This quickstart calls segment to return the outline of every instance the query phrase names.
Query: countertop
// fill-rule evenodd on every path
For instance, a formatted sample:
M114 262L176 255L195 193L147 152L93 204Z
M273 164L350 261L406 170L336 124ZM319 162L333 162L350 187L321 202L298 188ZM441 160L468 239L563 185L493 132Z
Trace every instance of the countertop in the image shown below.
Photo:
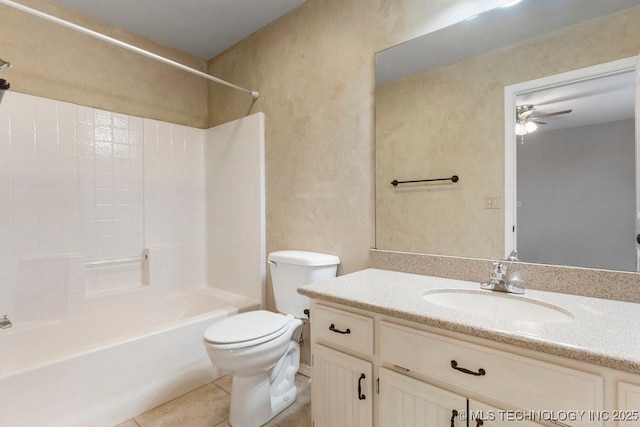
M526 290L524 295L515 295L489 291L497 297L524 298L557 306L573 314L573 320L556 323L546 323L496 318L467 313L427 302L422 296L429 291L448 289L479 290L479 283L376 269L367 269L341 276L329 281L300 287L298 292L311 298L339 304L448 330L599 365L640 375L640 342L637 329L640 325L640 304L596 298L532 290Z

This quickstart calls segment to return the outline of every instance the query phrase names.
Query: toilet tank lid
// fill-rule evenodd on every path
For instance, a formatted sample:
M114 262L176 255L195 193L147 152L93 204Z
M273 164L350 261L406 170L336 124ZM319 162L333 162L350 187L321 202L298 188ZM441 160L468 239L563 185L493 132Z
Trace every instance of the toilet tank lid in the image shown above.
M268 257L269 261L306 266L331 266L340 264L340 260L337 256L329 254L296 250L284 250L270 253Z

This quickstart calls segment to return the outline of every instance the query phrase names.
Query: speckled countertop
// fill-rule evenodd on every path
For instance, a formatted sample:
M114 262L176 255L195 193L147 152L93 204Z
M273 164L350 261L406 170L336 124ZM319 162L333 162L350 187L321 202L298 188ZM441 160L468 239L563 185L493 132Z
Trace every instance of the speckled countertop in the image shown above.
M355 273L344 275L330 281L301 287L299 293L318 300L336 303L356 308L487 339L633 373L640 374L640 340L636 329L640 324L640 304L533 290L528 290L521 296L485 291L498 298L524 298L543 305L551 304L569 312L573 318L565 321L549 323L498 318L487 315L478 315L452 309L425 301L423 295L441 290L479 290L479 283L375 269L367 269Z

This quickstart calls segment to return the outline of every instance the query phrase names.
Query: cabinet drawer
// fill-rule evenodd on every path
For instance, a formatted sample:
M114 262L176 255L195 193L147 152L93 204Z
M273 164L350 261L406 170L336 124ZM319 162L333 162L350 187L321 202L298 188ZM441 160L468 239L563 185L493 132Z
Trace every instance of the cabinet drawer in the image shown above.
M361 353L367 355L373 355L373 319L341 310L319 305L318 304L312 314L311 323L312 333L315 339Z
M503 352L386 322L381 322L380 339L381 357L385 362L405 368L430 378L458 387L482 397L502 402L509 406L526 410L551 411L563 411L598 410L603 408L603 379L599 376ZM595 422L585 419L570 423L570 425L597 425Z

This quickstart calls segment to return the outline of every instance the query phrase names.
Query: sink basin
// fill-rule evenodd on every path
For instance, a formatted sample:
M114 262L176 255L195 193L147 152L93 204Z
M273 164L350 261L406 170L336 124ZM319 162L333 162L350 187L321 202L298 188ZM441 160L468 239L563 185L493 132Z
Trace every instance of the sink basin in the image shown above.
M564 309L551 304L519 296L514 296L493 291L452 289L450 290L436 290L427 292L422 296L427 302L458 311L483 316L501 319L533 322L538 323L554 323L571 321L574 317L571 313Z

